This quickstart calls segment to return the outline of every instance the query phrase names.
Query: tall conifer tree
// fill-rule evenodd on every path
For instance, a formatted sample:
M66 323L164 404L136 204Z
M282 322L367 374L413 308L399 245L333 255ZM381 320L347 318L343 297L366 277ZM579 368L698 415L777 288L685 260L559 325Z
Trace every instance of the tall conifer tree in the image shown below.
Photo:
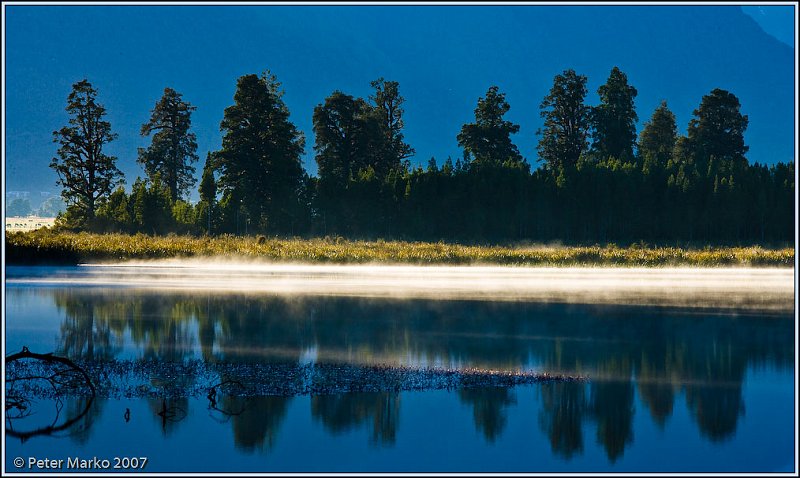
M636 123L638 119L635 109L634 101L637 95L637 89L628 84L627 77L616 65L612 70L606 83L598 88L598 94L600 98L600 104L592 109L593 142L592 149L600 155L602 159L611 157L628 162L633 160L633 151L636 140Z
M553 86L540 105L541 110L540 114L544 121L544 126L536 132L541 136L537 149L539 156L539 160L545 162L545 167L557 175L563 171L564 167L574 167L582 153L587 149L591 108L583 103L587 92L586 86L587 76L579 75L572 69L568 69L555 77Z
M194 177L195 169L193 165L198 159L195 133L191 132L191 114L197 108L182 100L182 95L171 88L165 88L163 95L152 109L150 119L141 128L141 136L153 135L151 145L138 151L138 162L143 166L150 181L158 174L169 190L172 202L185 195L196 182Z
M222 149L214 154L219 175L218 186L223 195L222 201L230 215L235 215L239 220L239 231L254 230L282 233L291 232L293 224L303 212L299 200L300 190L303 186L303 170L300 157L304 150L304 136L289 119L289 111L282 98L283 92L276 77L268 72L260 76L253 74L243 76L238 79L233 105L225 109L220 128L223 133Z
M70 116L68 125L53 133L55 143L59 144L56 157L51 160L50 167L54 169L58 176L57 184L63 187L62 196L69 206L67 212L69 226L92 227L95 218L98 202L110 195L115 186L124 182L123 174L116 166L117 157L104 154L103 148L118 136L111 131L110 123L104 120L106 113L104 106L97 102L97 92L88 80L84 79L74 84L68 97L66 110Z

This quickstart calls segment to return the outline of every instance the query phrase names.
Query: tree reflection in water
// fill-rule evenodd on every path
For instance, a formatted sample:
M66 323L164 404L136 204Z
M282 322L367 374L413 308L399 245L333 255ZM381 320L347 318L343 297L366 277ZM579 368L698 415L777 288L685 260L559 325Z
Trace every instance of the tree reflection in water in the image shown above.
M55 289L50 292L63 316L58 351L71 358L103 360L118 356L126 336L140 358L177 362L193 356L211 363L276 362L298 363L310 349L314 360L322 362L409 364L437 364L514 370L531 366L554 373L588 374L592 383L552 383L539 386L542 406L538 421L554 452L568 459L584 449L582 426L587 419L597 423L597 435L610 461L618 460L633 440L634 397L636 388L649 416L660 427L666 427L679 392L685 392L687 406L702 435L712 441L732 437L744 410L741 387L748 367L766 365L792 368L794 359L794 323L787 317L764 318L757 315L735 315L640 307L587 306L504 302L402 300L331 297L295 297L144 292L127 290ZM380 393L312 397L310 413L332 432L342 431L371 422L371 437L375 443L394 444L399 421L399 393ZM238 446L250 450L269 448L273 444L292 398L285 397L219 398L230 410L245 404L245 412L231 418ZM488 441L498 440L506 425L508 408L516 402L513 389L460 389L458 398L472 407L476 427ZM247 382L248 377L237 376L235 370L220 379ZM155 412L162 402L154 401L151 409Z
M542 399L542 408L539 414L539 425L549 438L551 449L556 454L568 459L583 451L583 441L582 424L587 407L584 383L557 382L555 383L545 383L540 386L540 395Z
M632 426L634 410L633 401L634 395L632 381L594 381L590 386L591 390L589 403L592 416L597 422L597 441L603 446L610 461L614 462L623 455L625 447L633 442L633 430Z
M513 390L502 387L493 387L489 388L470 388L458 390L458 396L463 403L473 406L473 418L477 430L482 433L487 441L492 443L500 436L507 423L507 408L517 403Z
M74 360L84 359L91 360L106 360L114 357L120 350L122 337L119 333L119 323L111 318L109 314L103 314L104 303L99 303L93 295L58 292L53 295L57 308L63 312L64 320L61 326L60 343L56 354L68 357Z
M72 425L69 429L69 435L71 439L80 444L85 444L89 442L94 423L99 420L107 400L103 399L77 398L66 400L65 407L65 417L71 417L78 416L85 410L87 411L76 424Z
M714 343L697 360L706 364L704 368L697 367L689 371L687 384L685 386L686 402L701 432L712 441L722 441L731 437L735 434L739 417L744 415L745 407L742 398L742 387L747 365L747 359L738 355L736 351L732 350L729 343Z
M362 425L367 425L370 432L371 444L391 445L395 443L399 420L400 394L395 392L356 393L352 393L324 395L316 395L311 398L311 414L314 419L322 422L326 429L335 434L339 434L349 431Z
M235 445L239 449L249 453L260 451L265 452L270 450L275 444L279 430L284 419L291 399L287 397L273 396L264 396L262 397L225 397L222 401L224 407L233 410L241 410L240 414L232 415L231 421Z

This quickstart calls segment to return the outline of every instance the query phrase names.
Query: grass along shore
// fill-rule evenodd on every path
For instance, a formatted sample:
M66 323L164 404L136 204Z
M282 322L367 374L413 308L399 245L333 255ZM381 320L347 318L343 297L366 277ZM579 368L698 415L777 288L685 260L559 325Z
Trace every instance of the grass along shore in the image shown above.
M709 247L701 249L687 249L675 247L651 247L635 246L621 248L614 245L598 246L479 246L439 243L388 241L349 241L340 239L268 239L264 237L243 237L229 236L209 237L169 236L157 237L142 235L74 233L41 230L29 232L14 232L6 234L6 260L8 264L25 264L46 263L69 264L132 260L223 256L250 260L255 259L277 262L351 264L366 263L407 264L485 264L531 266L767 266L790 267L794 265L794 248L768 249L760 247Z

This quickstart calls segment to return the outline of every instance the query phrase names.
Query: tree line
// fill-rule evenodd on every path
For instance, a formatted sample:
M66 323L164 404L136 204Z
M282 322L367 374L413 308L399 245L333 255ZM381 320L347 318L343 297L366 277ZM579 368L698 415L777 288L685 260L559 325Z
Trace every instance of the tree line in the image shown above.
M291 121L280 82L270 72L240 76L232 105L223 111L221 149L206 153L196 205L186 199L196 183L197 143L190 126L193 107L177 91L167 87L139 132L151 142L137 154L144 172L126 193L116 157L103 153L103 147L116 138L93 86L86 80L75 83L67 101L69 124L53 134L59 150L51 162L68 205L58 224L71 229L156 234L261 234L277 236L341 236L366 239L387 238L473 242L525 241L695 243L783 243L792 241L794 228L794 162L765 165L748 163L744 133L749 123L736 95L718 88L703 96L684 135L678 133L675 115L664 100L637 134L636 90L617 66L598 90L599 104L587 105L587 77L569 69L555 76L552 87L539 106L544 125L537 131L539 167L533 170L511 139L521 127L504 118L510 106L496 85L478 99L474 122L463 125L456 137L463 156L412 168L409 158L416 152L404 139L403 99L397 82L380 78L370 83L374 93L363 99L336 90L313 110L314 151L319 175L311 177L302 166L306 138Z

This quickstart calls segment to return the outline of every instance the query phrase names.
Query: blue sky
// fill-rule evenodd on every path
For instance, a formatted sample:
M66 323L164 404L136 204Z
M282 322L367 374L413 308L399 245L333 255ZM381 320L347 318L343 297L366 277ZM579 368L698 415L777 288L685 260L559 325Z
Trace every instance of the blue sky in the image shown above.
M406 102L406 138L417 151L415 162L425 164L432 155L441 163L447 156L460 156L455 137L461 125L472 120L476 101L492 85L499 85L512 107L507 117L522 126L514 141L532 164L536 165L536 130L541 124L538 105L551 86L553 76L570 67L589 77L588 104L596 104L596 90L613 66L620 66L640 92L637 102L641 125L662 99L668 99L683 132L702 95L719 86L737 93L752 122L746 138L751 147L751 160L773 162L793 159L793 108L786 109L793 78L793 46L786 45L787 24L793 32L793 7L760 7L743 14L739 7L536 7L242 6L6 6L6 160L8 187L56 191L54 174L46 167L55 151L51 133L66 123L65 102L72 84L86 77L96 87L118 138L107 150L118 156L129 186L142 171L135 161L137 148L148 144L137 132L166 86L176 89L198 109L192 117L201 157L220 146L219 124L225 107L231 105L237 77L270 69L283 84L292 119L307 136L304 166L314 174L312 109L335 89L357 96L368 96L370 81L381 76L398 81Z

